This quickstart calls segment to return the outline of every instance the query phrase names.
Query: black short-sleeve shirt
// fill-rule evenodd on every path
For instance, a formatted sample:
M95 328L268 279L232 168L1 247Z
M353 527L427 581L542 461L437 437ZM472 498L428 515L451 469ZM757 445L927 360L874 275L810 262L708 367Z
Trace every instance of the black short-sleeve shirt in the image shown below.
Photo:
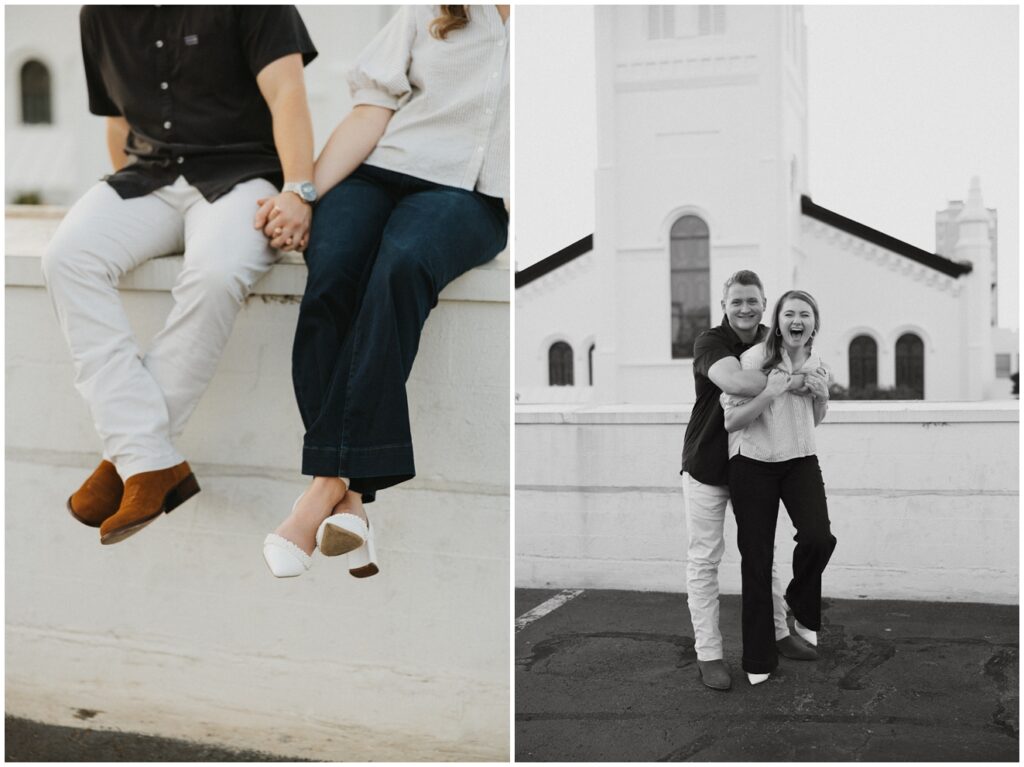
M759 325L756 340L749 344L742 341L723 316L721 325L702 332L694 343L693 372L695 381L696 399L685 434L681 469L703 484L724 486L728 484L728 435L724 426L724 414L720 402L721 391L708 376L708 372L715 363L728 356L738 357L745 351L764 339L766 331L765 325Z
M279 187L284 180L274 143L271 114L255 80L262 68L283 56L300 53L306 65L318 55L299 14L293 6L162 6L85 6L80 13L80 27L90 111L101 116L124 116L130 127L126 148L129 164L105 180L124 198L143 196L183 176L211 201L231 190L236 184L254 178L265 178Z

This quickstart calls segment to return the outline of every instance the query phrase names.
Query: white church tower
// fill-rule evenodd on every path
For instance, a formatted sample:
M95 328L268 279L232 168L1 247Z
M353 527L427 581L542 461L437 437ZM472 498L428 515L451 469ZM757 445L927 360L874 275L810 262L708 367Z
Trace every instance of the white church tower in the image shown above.
M802 8L795 6L597 6L596 19L598 159L594 248L601 276L595 364L595 402L679 401L679 388L692 386L691 348L697 332L720 321L721 284L737 269L753 269L763 278L770 301L785 288L799 284L800 194L806 192L807 162L806 55Z
M959 233L953 256L959 261L972 264L974 273L966 286L966 300L961 303L961 327L963 335L963 347L966 351L965 363L961 369L963 398L970 400L987 399L995 377L993 362L993 342L989 319L992 314L992 245L990 237L991 218L983 203L979 179L975 176L971 181L967 202L956 221Z

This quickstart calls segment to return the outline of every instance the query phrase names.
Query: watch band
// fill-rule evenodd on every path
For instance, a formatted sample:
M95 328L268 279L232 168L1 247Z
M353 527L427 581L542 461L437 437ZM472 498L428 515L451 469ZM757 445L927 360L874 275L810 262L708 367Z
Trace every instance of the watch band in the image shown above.
M284 184L281 191L294 193L306 202L311 204L317 201L317 195L315 187L313 183L309 181L304 181L300 182L288 182Z

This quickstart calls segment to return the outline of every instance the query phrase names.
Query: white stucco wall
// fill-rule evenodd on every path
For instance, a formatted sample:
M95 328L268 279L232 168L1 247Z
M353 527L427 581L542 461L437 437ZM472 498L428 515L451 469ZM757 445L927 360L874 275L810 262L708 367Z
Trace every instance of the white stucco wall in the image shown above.
M290 353L305 269L294 257L272 269L242 310L218 370L179 444L203 487L197 497L120 545L100 547L96 530L77 524L64 509L66 499L98 462L100 446L83 401L74 390L69 356L41 282L39 254L58 218L40 221L33 210L29 219L8 216L6 235L6 712L58 724L81 725L77 709L99 710L89 725L201 740L324 761L499 760L508 759L509 676L509 549L508 446L509 272L507 254L450 284L428 321L409 385L418 476L367 507L379 534L380 575L361 581L349 576L342 561L316 557L313 569L301 578L275 581L261 559L262 538L282 520L307 482L299 473L302 428L291 388ZM151 260L122 281L125 307L141 341L156 332L171 305L169 287L181 265L179 257Z
M1017 604L1018 600L1019 483L1019 411L1016 403L878 403L834 403L816 436L833 530L839 542L824 577L824 596L848 598L947 600ZM686 534L679 470L683 438L690 408L670 406L599 406L571 408L539 405L516 408L516 585L521 587L592 588L686 591ZM732 510L727 511L726 552L719 571L722 593L740 593L740 571ZM791 561L793 530L784 512L780 511L777 541L783 574Z

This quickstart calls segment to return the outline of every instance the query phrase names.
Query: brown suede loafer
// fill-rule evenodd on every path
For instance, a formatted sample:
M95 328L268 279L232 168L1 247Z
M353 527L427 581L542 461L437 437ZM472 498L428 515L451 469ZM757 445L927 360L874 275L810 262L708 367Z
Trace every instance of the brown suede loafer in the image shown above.
M68 498L67 505L68 511L77 520L90 527L100 527L103 522L117 512L123 496L124 485L113 464L104 459L77 491Z
M136 533L163 513L168 513L201 490L187 462L183 462L173 467L133 475L125 482L123 498L116 514L102 523L100 530L102 544L116 543Z

